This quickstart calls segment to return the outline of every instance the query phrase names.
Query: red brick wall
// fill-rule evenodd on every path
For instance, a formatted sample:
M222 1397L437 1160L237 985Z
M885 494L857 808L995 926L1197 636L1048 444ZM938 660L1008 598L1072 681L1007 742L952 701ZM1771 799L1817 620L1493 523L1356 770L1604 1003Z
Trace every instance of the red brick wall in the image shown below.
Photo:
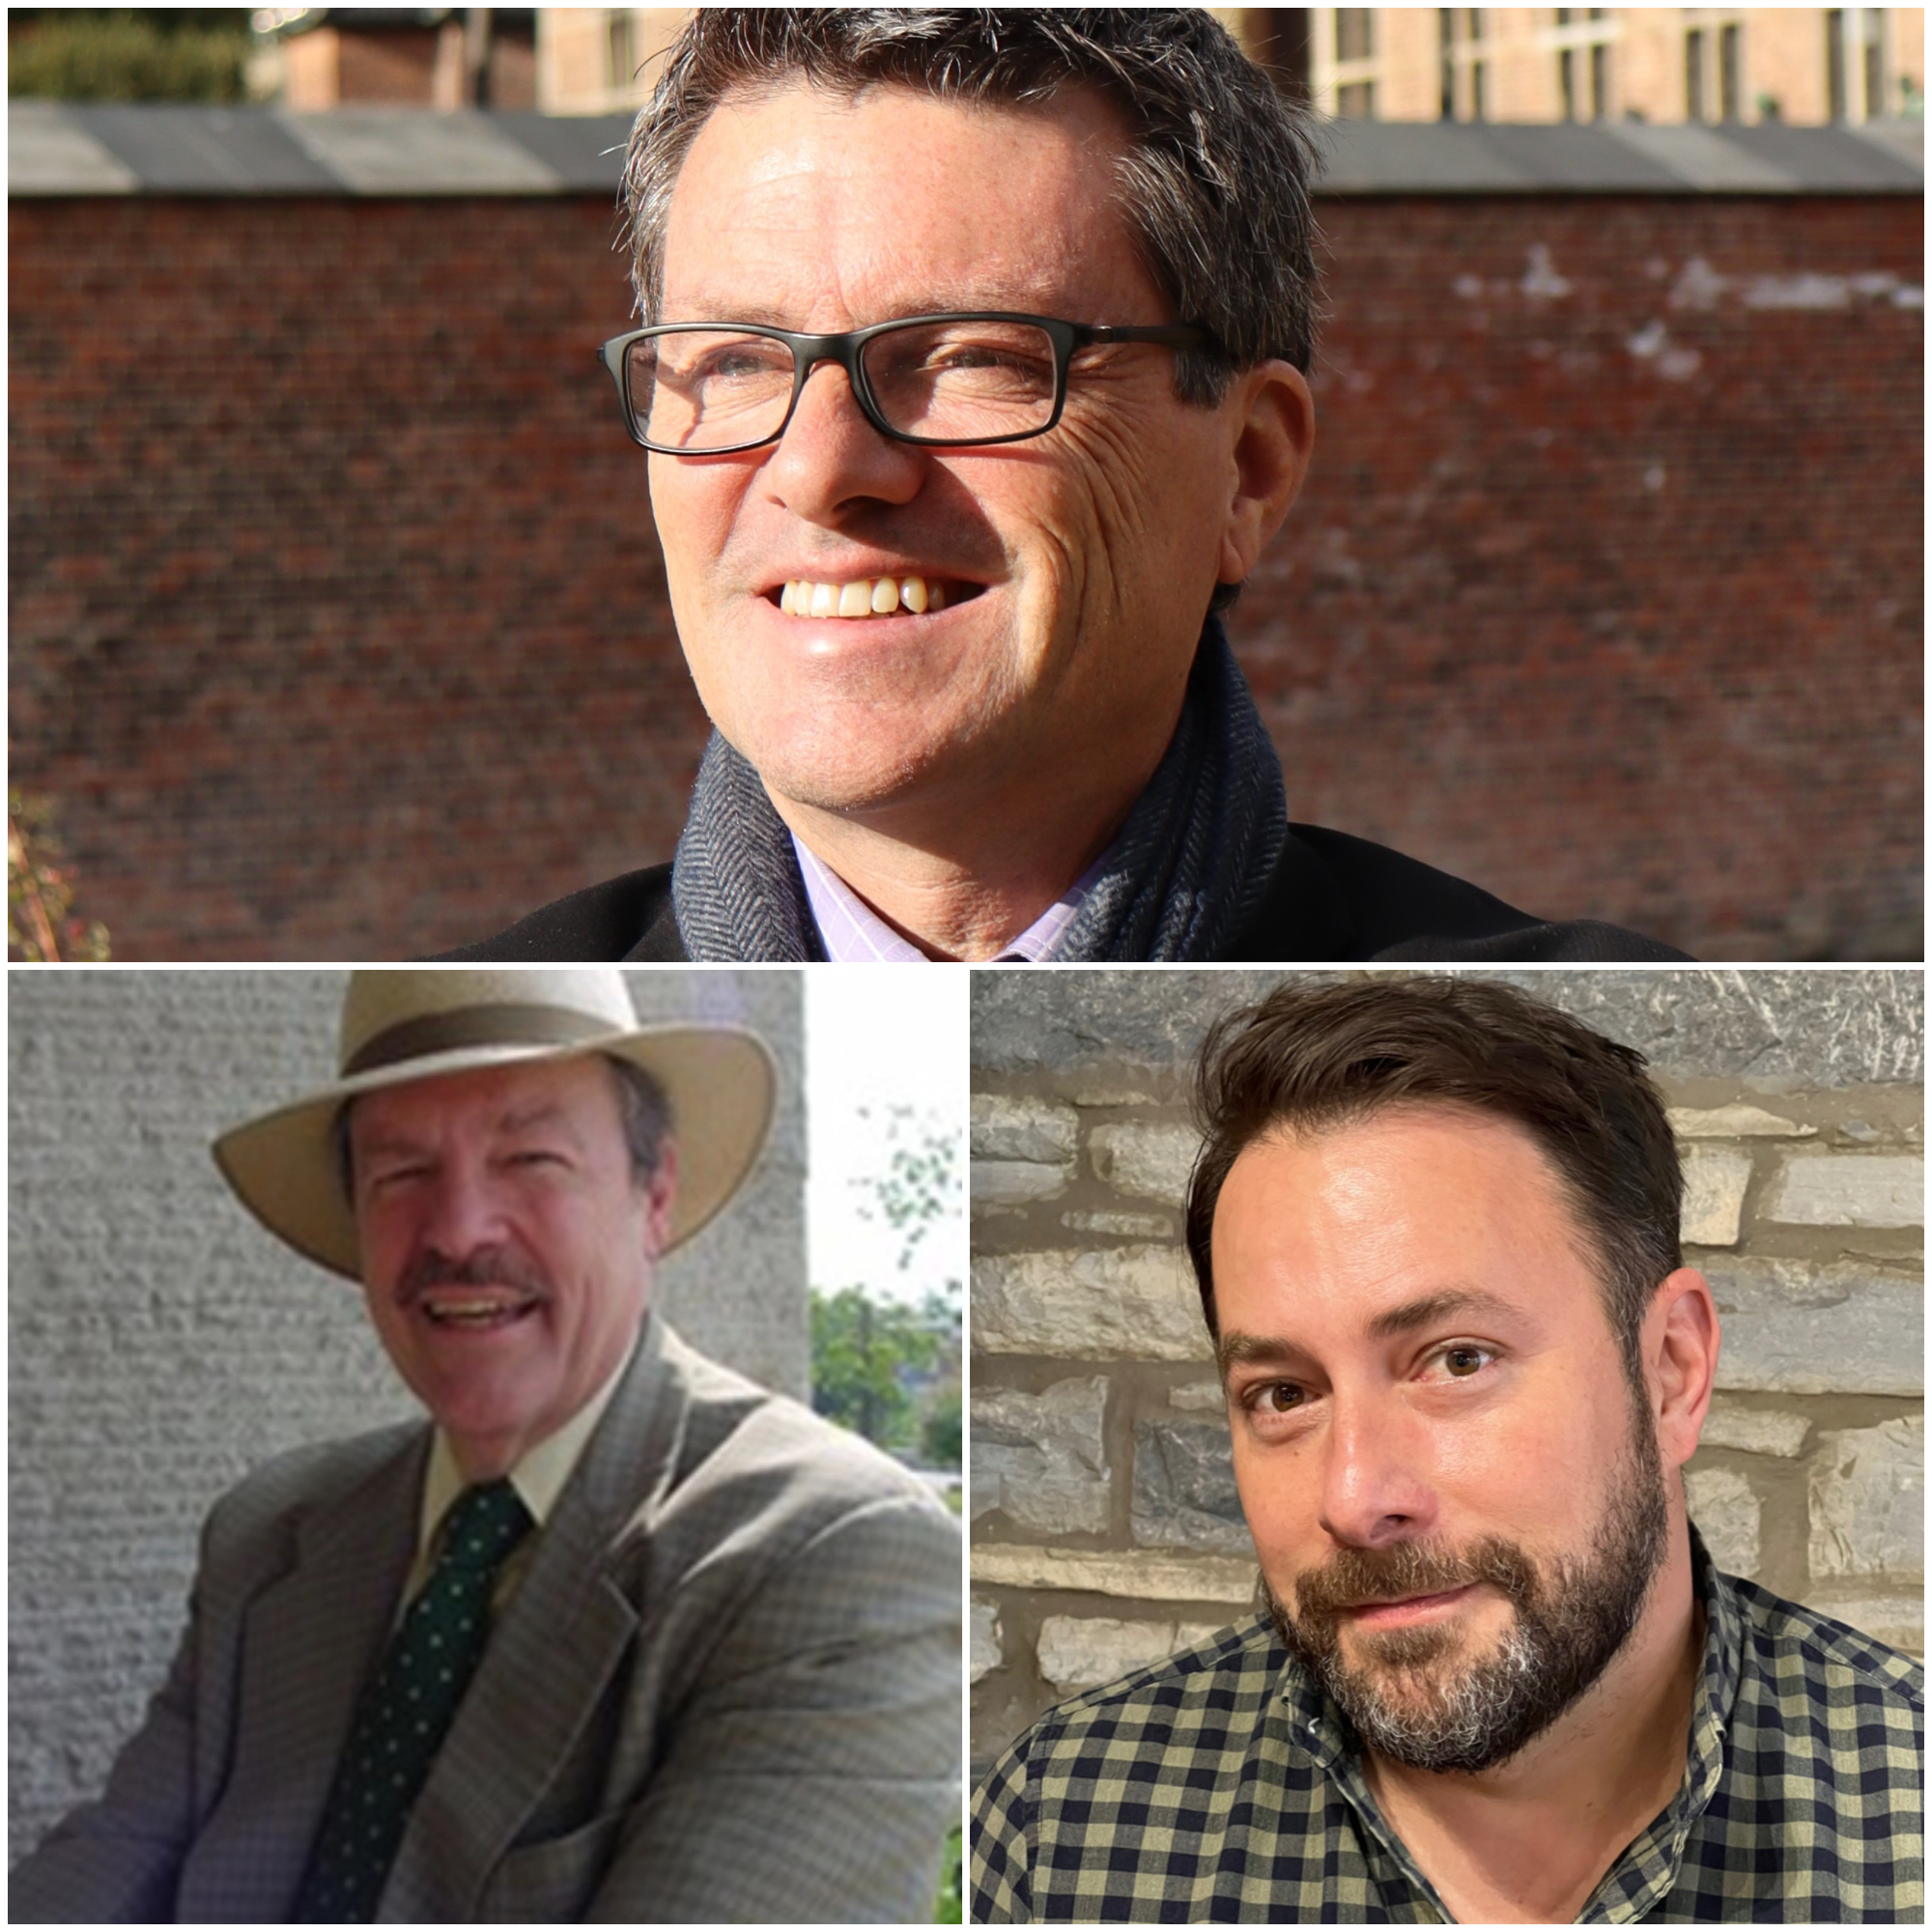
M410 956L480 935L550 896L671 851L705 728L669 626L643 475L590 351L628 315L610 206L591 199L186 201L17 201L11 211L11 687L14 781L53 795L89 914L128 958ZM1918 951L1922 315L1874 277L1919 281L1920 208L1912 200L1532 199L1327 201L1328 318L1317 385L1321 436L1309 491L1235 614L1234 633L1283 753L1294 814L1388 840L1543 914L1611 917L1715 956L1801 957Z

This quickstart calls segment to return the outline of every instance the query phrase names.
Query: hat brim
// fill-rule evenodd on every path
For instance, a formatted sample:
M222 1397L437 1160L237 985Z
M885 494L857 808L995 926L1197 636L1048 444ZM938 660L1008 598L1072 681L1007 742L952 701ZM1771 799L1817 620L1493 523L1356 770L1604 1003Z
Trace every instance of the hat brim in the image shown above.
M473 1046L424 1056L342 1079L318 1094L233 1129L215 1141L213 1157L237 1196L262 1225L303 1255L335 1273L360 1279L359 1247L354 1214L337 1167L333 1123L345 1102L388 1088L483 1068L604 1055L639 1066L658 1081L668 1102L678 1168L664 1254L681 1246L716 1216L748 1178L768 1136L776 1103L777 1074L771 1051L757 1035L742 1027L664 1025L623 1030L563 1045Z

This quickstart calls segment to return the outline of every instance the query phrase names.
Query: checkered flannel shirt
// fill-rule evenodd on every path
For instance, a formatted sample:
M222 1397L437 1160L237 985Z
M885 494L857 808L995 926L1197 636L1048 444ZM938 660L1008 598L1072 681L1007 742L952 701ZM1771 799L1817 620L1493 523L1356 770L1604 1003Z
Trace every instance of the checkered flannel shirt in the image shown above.
M981 1923L1044 1920L1454 1922L1437 1892L1383 1820L1364 1780L1352 1731L1291 1658L1265 1619L1252 1619L1178 1657L1061 1704L1042 1718L996 1762L975 1799L971 1918ZM1908 1659L1835 1622L1717 1571L1692 1531L1694 1569L1708 1615L1682 1789L1611 1865L1576 1922L1922 1922L1922 1671Z

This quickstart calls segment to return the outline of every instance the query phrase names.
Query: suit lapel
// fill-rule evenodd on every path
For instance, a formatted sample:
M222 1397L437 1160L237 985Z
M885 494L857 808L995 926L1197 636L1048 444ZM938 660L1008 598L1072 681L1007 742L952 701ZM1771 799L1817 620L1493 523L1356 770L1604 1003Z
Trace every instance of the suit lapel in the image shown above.
M379 1918L393 1922L473 1919L483 1888L540 1802L635 1640L639 1613L610 1576L611 1559L625 1537L644 1534L675 1467L684 1411L661 1321L652 1318L627 1371L538 1540L530 1564L497 1628L416 1806L384 1892Z
M234 1760L227 1786L184 1870L177 1913L184 1919L287 1920L299 1889L357 1698L385 1642L412 1554L429 1432L422 1429L363 1483L297 1525L295 1561L286 1575L263 1591L243 1615L236 1702Z
M673 903L668 891L662 902L653 913L638 940L621 957L626 961L685 962L688 958L676 921Z
M1220 957L1230 961L1292 962L1327 959L1351 960L1361 956L1359 936L1336 879L1321 854L1300 834L1304 828L1293 824L1265 889L1263 901L1245 926L1231 941Z

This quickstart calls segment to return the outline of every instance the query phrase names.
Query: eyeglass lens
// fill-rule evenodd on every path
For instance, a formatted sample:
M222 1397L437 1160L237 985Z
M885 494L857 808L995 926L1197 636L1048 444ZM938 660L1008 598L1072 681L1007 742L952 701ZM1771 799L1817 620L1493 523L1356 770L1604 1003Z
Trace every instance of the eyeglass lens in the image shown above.
M1050 336L1033 325L978 321L915 323L869 337L860 352L865 377L881 415L894 432L931 440L972 442L1038 432L1051 420L1056 387L1055 351ZM626 351L626 379L633 416L651 444L697 453L754 443L778 434L791 401L794 354L782 340L728 329L692 327L639 339Z

